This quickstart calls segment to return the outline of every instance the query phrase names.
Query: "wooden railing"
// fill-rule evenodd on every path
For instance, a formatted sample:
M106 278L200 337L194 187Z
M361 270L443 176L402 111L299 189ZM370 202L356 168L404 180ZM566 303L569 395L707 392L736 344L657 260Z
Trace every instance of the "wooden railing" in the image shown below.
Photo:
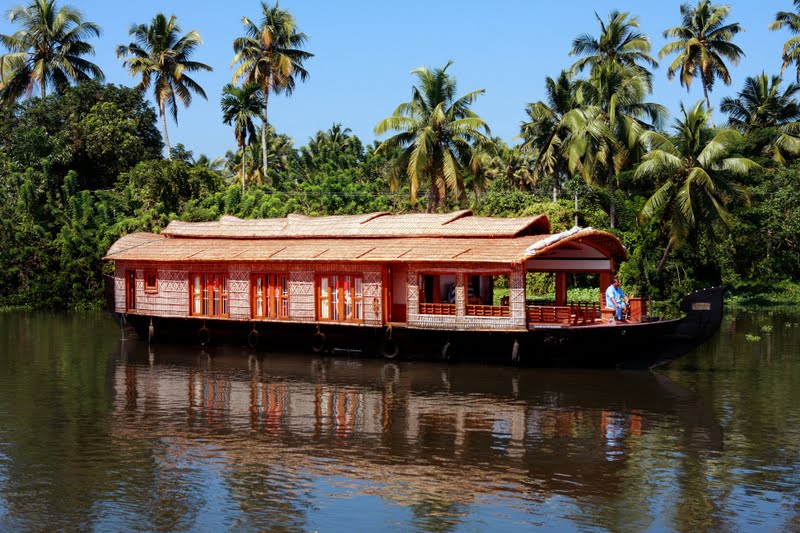
M510 310L509 306L478 305L472 304L468 304L466 307L466 315L470 316L487 317L510 317Z
M575 303L569 305L572 317L572 323L576 325L591 324L600 318L600 309L597 304L585 302L583 303Z
M534 323L547 323L571 325L580 325L593 324L599 317L599 308L596 304L584 303L578 303L563 306L547 305L527 306L527 319L529 324Z
M456 308L455 304L439 303L419 303L419 314L442 315L456 315Z
M569 324L571 317L570 306L527 306L527 315L528 323L554 323Z

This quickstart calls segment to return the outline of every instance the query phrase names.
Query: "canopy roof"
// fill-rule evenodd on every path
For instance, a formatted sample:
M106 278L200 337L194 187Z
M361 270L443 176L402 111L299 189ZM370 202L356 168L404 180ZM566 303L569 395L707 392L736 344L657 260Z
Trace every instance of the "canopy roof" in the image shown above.
M218 222L191 223L174 221L160 234L136 233L122 237L109 250L105 259L118 261L195 262L213 261L336 262L346 261L369 262L415 262L512 264L546 256L550 250L577 242L589 245L609 258L626 259L626 253L619 240L611 234L589 228L578 228L551 236L549 220L544 216L511 219L474 217L469 210L444 215L434 214L390 215L383 213L353 216L339 216L312 218L292 215L284 219L244 220L233 217L224 217Z

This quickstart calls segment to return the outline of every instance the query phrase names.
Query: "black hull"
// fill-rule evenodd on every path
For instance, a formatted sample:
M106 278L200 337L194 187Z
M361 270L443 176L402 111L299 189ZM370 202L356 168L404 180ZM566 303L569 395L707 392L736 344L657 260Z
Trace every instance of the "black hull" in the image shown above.
M663 365L687 353L707 340L718 330L722 320L722 287L695 292L686 298L680 307L687 315L682 319L611 325L605 324L575 327L537 327L526 332L490 331L444 331L415 329L403 327L381 328L327 324L307 324L267 322L246 322L190 318L164 318L130 314L120 318L135 329L138 335L153 342L191 342L204 345L225 344L241 345L267 352L314 352L412 359L470 360L503 364L550 367L621 368L645 369Z

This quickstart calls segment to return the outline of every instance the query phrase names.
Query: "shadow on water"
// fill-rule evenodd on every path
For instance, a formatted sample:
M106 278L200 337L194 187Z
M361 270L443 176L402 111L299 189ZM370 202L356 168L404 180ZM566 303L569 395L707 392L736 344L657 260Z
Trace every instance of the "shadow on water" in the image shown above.
M254 352L233 347L156 346L120 337L120 329L104 315L0 314L4 353L0 354L0 529L199 530L417 529L421 530L550 528L659 529L696 530L745 528L751 521L790 528L800 514L786 505L799 496L797 426L782 426L769 405L781 406L785 425L800 420L789 352L798 340L795 330L782 325L766 343L739 342L752 328L766 329L763 316L726 322L718 339L665 372L563 370L350 359ZM761 497L779 502L768 507Z

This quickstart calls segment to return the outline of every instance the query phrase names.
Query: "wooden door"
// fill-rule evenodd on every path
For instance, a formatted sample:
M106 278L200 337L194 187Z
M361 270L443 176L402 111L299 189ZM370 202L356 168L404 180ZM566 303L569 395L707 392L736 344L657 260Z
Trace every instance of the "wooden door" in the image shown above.
M134 270L127 270L125 273L125 284L126 306L127 311L136 311L136 278Z

